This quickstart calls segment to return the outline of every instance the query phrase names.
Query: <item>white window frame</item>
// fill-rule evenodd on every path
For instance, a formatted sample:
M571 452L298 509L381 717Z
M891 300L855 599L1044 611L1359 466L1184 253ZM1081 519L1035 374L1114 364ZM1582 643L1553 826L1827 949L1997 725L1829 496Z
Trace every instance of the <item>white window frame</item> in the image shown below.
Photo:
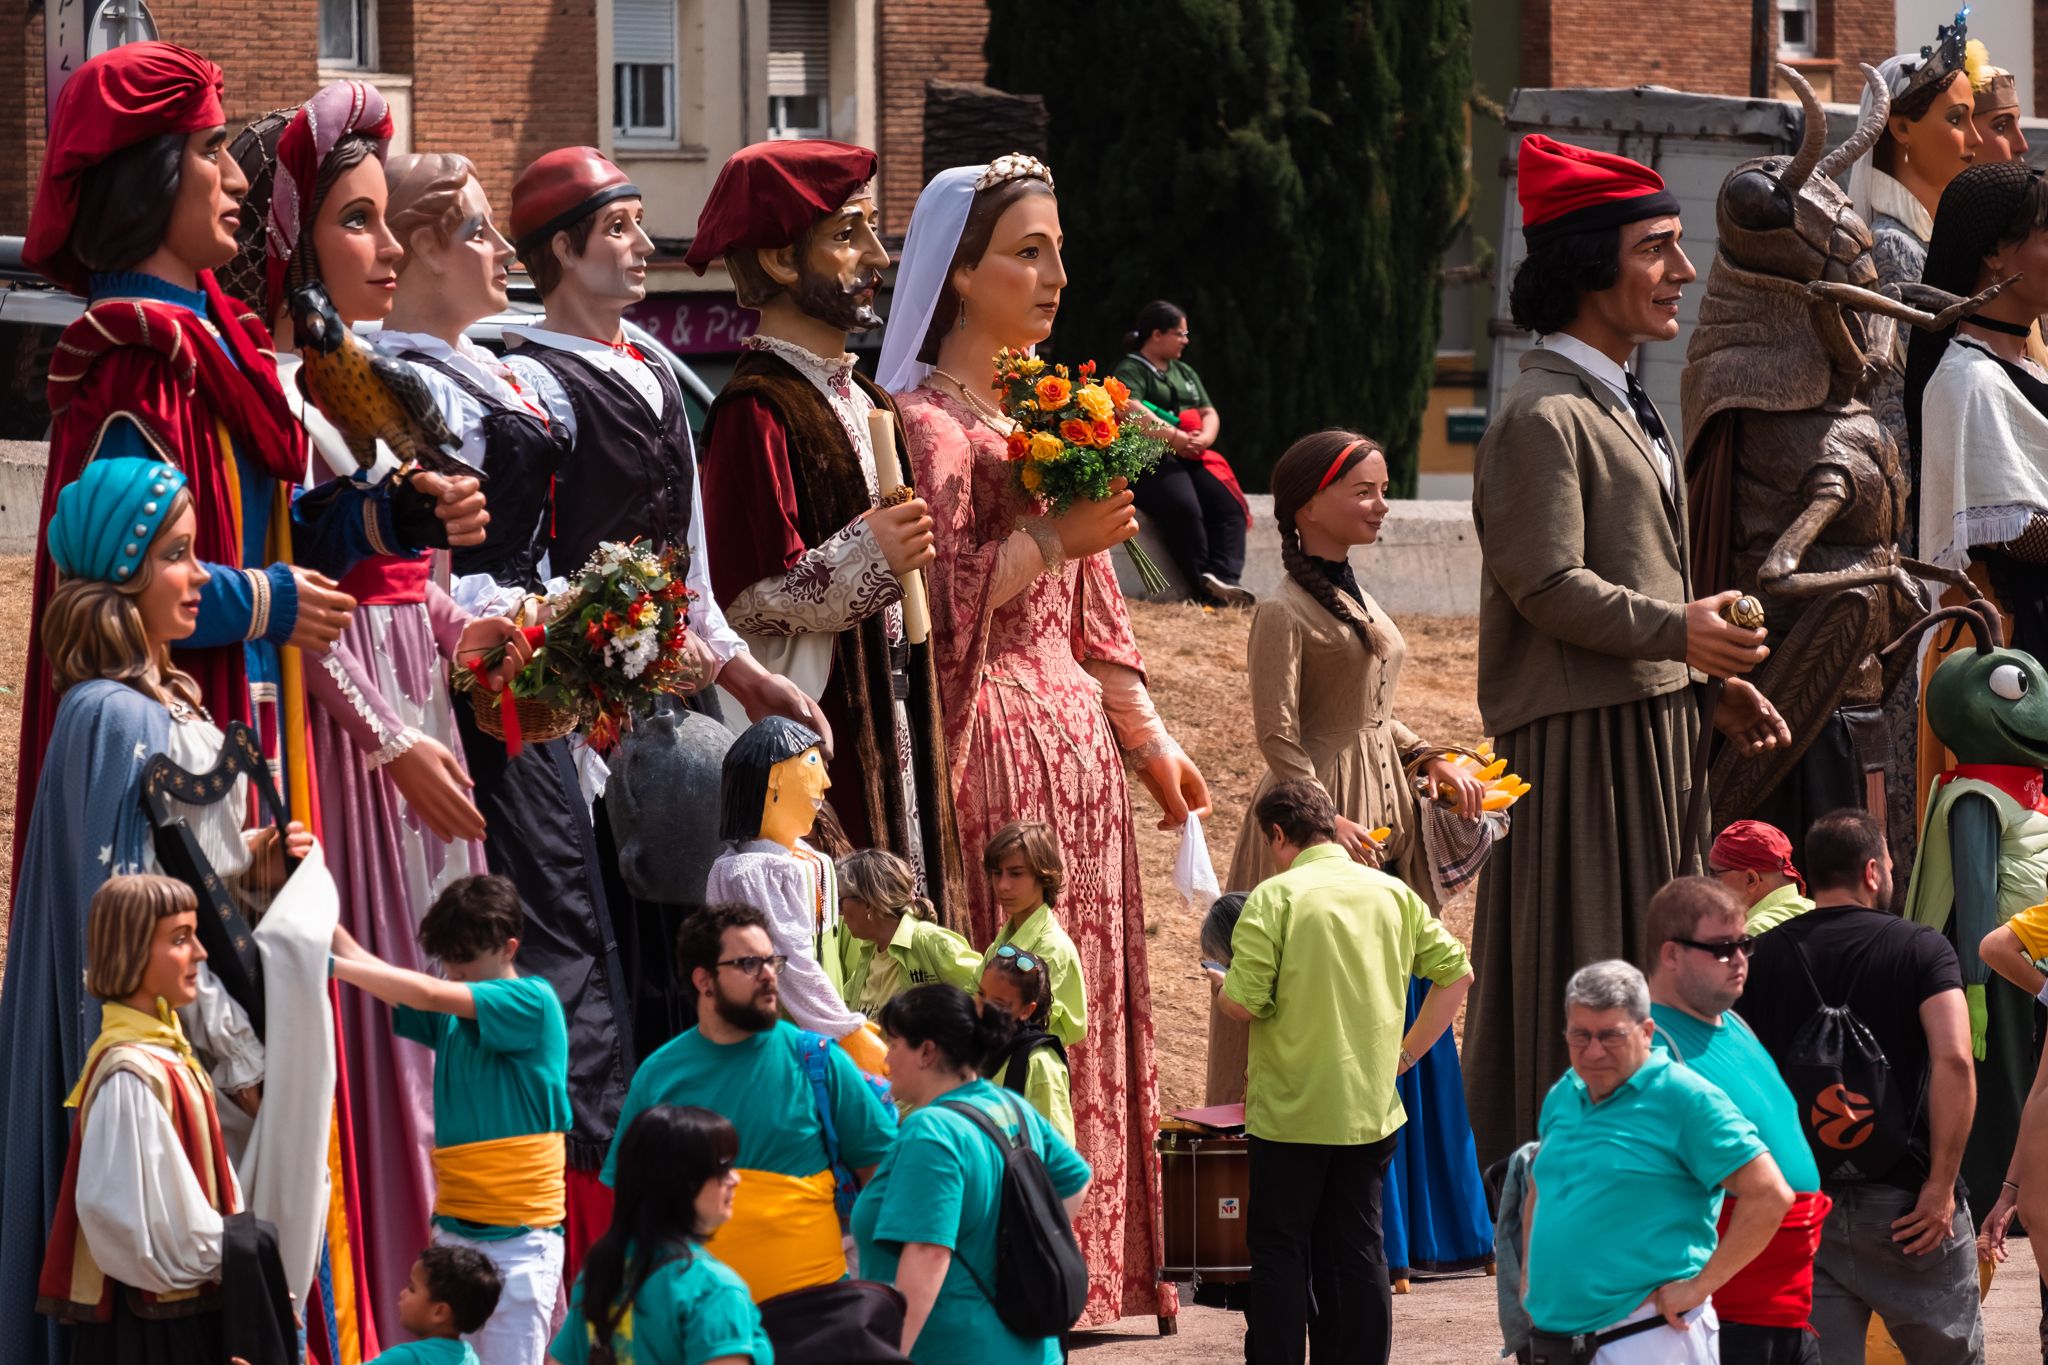
M376 70L377 46L376 20L377 6L374 0L341 0L355 11L359 50L352 55L330 55L324 51L324 34L317 5L315 13L316 31L316 42L320 48L318 62L319 68L358 71ZM329 0L320 0L322 6Z
M1778 50L1782 55L1805 57L1816 56L1817 41L1818 5L1817 0L1776 0L1779 22L1779 37ZM1787 40L1787 15L1803 14L1806 37L1800 43Z
M766 135L770 140L828 137L831 117L832 7L829 0L769 0L769 44L768 105ZM792 101L816 99L816 122L794 123L789 112ZM798 35L793 43L788 35L792 26ZM799 7L808 13L792 15Z
M619 18L621 0L614 0L612 77L614 138L616 145L632 148L671 148L677 145L680 101L679 5L673 0L667 0L668 50L664 61L658 37L642 45L621 41ZM661 81L663 121L657 124L629 124L627 114L634 103L632 87L649 78Z

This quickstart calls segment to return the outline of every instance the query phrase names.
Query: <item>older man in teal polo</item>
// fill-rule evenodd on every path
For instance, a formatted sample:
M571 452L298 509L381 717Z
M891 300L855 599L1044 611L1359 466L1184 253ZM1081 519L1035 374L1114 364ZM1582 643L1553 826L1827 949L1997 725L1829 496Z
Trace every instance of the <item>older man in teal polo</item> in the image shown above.
M1246 1122L1249 1138L1248 1247L1251 1261L1250 1354L1253 1365L1300 1365L1306 1329L1316 1361L1387 1362L1391 1354L1392 1306L1381 1224L1382 1184L1405 1115L1395 1081L1447 1031L1473 981L1467 953L1414 892L1394 878L1354 863L1336 840L1336 810L1324 789L1310 778L1281 782L1258 801L1253 815L1281 871L1251 893L1233 933L1229 972L1212 972L1222 1013L1250 1024ZM1412 1024L1403 1030L1410 977L1433 982ZM1312 1278L1318 1313L1308 1321L1308 1290Z
M1565 1040L1572 1067L1552 1088L1544 1104L1524 1219L1524 1305L1537 1331L1529 1354L1536 1365L1588 1360L1594 1365L1719 1365L1719 1326L1709 1296L1769 1244L1794 1197L1757 1130L1719 1087L1650 1046L1654 1029L1648 985L1641 971L1625 961L1603 961L1579 969L1567 982ZM1723 1189L1738 1199L1729 1225L1717 1244L1715 1225Z

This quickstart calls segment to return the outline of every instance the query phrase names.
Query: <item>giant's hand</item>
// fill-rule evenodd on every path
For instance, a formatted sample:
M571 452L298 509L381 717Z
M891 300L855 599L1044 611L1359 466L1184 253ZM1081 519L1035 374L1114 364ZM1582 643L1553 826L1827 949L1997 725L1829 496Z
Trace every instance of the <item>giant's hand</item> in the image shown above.
M926 502L920 498L911 498L894 506L870 509L862 517L888 561L891 572L899 578L932 563L935 557L935 525Z
M1065 513L1047 519L1059 538L1063 552L1069 560L1082 558L1110 548L1135 536L1138 530L1133 496L1122 479L1112 481L1113 493L1104 500L1077 499Z
M1792 743L1789 727L1774 707L1753 684L1739 678L1730 678L1726 682L1712 722L1730 740L1756 753Z
M842 1048L864 1073L885 1079L889 1076L886 1049L878 1034L872 1027L863 1025L837 1040Z
M1146 761L1139 770L1140 778L1165 813L1157 827L1162 830L1176 830L1185 825L1190 814L1207 817L1212 807L1205 780L1190 758L1177 751L1158 755Z
M746 651L731 657L715 676L719 685L740 702L750 722L757 722L769 715L782 715L811 729L820 736L827 759L833 754L835 741L831 726L816 701L788 679L770 672Z
M435 499L435 516L443 522L450 547L464 547L482 544L490 518L479 480L469 476L452 477L420 470L410 477L415 491Z
M445 843L483 839L487 823L470 795L474 785L452 752L436 739L422 735L404 752L389 761L385 767L410 809L437 839Z
M354 597L341 591L335 581L313 570L294 565L291 569L297 585L298 611L293 630L286 643L316 656L325 656L350 623L356 604Z
M1722 611L1743 594L1735 590L1728 591L1689 603L1685 606L1685 660L1689 666L1712 677L1729 678L1749 670L1769 656L1766 631L1738 626L1723 618Z

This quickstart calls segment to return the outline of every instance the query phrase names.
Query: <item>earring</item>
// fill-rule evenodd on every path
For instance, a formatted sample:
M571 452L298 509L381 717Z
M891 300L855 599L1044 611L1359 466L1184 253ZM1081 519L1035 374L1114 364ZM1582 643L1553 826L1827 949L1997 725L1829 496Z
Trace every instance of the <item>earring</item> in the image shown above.
M957 330L965 332L967 324L965 300L961 300L958 307Z

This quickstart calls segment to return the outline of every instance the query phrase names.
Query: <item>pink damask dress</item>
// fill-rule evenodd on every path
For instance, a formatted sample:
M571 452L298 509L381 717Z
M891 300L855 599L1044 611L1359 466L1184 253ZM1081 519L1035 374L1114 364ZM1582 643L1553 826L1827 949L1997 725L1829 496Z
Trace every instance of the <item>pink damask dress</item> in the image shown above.
M1079 1326L1099 1326L1129 1315L1175 1315L1175 1292L1156 1278L1163 1256L1158 1169L1151 1153L1157 1130L1157 1083L1139 864L1125 765L1177 750L1152 709L1126 608L1107 553L1048 569L1046 553L1027 529L1044 510L1020 489L1000 436L974 412L931 388L918 388L898 400L917 487L936 520L937 558L927 575L951 779L969 888L970 935L980 948L994 941L999 919L979 863L990 836L1011 820L1041 821L1056 830L1067 871L1054 912L1079 950L1088 997L1089 1033L1069 1054L1077 1147L1093 1168L1093 1182L1075 1229L1091 1275L1088 1302Z

